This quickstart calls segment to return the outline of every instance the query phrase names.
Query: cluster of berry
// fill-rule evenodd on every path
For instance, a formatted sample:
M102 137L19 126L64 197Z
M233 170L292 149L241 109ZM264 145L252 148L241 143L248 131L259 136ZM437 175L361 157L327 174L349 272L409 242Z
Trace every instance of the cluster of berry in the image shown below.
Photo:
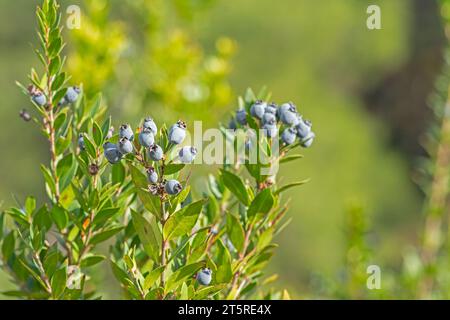
M135 135L133 130L129 124L123 124L119 130L119 139L117 144L110 142L104 143L104 156L111 164L115 164L121 161L124 156L133 152L135 147L133 143ZM153 119L151 117L144 119L142 126L139 131L138 138L139 144L148 152L148 156L152 161L157 162L161 161L165 159L164 151L162 147L156 143L156 137L158 133L158 129ZM146 169L149 183L154 184L161 183L165 192L170 195L176 195L181 192L182 188L181 184L176 180L160 181L158 173L153 166ZM171 145L179 145L185 140L186 134L186 124L181 120L170 127L168 134L168 139ZM197 153L196 148L189 146L184 146L179 150L178 155L181 162L186 164L194 162ZM80 149L83 149L84 142L81 135L79 142ZM155 186L151 190L156 190L155 193L159 193L159 186Z
M296 106L291 102L285 103L280 106L274 103L269 103L259 100L250 107L250 115L259 120L262 129L267 137L271 138L275 138L278 134L281 127L284 127L281 137L281 141L287 145L293 145L298 138L300 145L306 148L311 146L315 137L315 135L312 129L312 124L309 120L305 120L298 112ZM248 120L247 121L248 112L243 108L236 111L236 117L232 119L229 125L230 129L236 129L238 124L246 127Z
M68 87L65 96L59 101L58 106L65 106L72 103L76 102L80 93L81 93L81 89L77 86ZM47 98L43 92L34 86L30 86L28 89L30 95L33 102L39 106L45 106L47 103Z

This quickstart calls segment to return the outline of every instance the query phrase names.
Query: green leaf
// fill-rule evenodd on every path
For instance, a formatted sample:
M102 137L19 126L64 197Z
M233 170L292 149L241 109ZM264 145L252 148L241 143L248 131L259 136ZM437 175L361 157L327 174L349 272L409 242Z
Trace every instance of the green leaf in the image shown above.
M40 229L50 230L50 229L52 225L52 220L50 215L46 206L44 205L36 212L34 216L32 221L33 225Z
M135 211L131 209L131 213L134 227L143 245L146 252L154 261L158 261L160 252L160 236L157 232L157 228L153 228L150 222L149 222L141 215Z
M86 257L81 261L81 265L79 265L83 268L85 268L93 266L105 260L106 258L105 256L99 255L92 255Z
M237 217L230 213L228 214L227 215L227 231L229 238L231 241L233 245L238 251L239 252L241 252L243 248L245 239L245 233L241 223Z
M27 198L25 202L25 210L28 216L31 216L36 208L36 199L33 197L31 196L27 197Z
M90 156L94 159L95 159L97 155L96 148L93 141L91 139L85 132L83 135L83 138L84 142L86 149L86 150Z
M111 127L112 120L111 117L108 117L104 122L102 126L102 134L104 138L106 138L108 134Z
M116 263L111 260L111 262L110 260L112 270L114 275L119 282L125 285L129 284L128 283L128 277L127 273L118 266L117 263Z
M286 163L300 159L304 157L305 156L301 155L297 154L299 155L292 155L281 158L280 163Z
M195 263L184 266L175 271L169 278L166 283L165 289L165 293L167 293L171 291L176 288L183 283L193 278L194 275L201 269L204 264L203 262L197 262L199 263Z
M123 162L120 162L113 166L112 167L111 180L113 184L121 184L124 182L126 174L125 166L121 163Z
M92 129L94 140L97 146L98 147L102 146L103 142L103 134L101 129L99 125L94 121L93 123L93 127Z
M104 208L97 213L94 218L93 221L94 224L101 224L105 222L119 212L120 208Z
M20 263L31 276L44 288L47 289L47 287L43 280L42 279L33 268L30 267L26 262L19 258L20 259L18 259Z
M134 183L136 192L141 201L144 206L150 213L154 215L159 219L161 219L159 204L159 198L153 196L147 191L144 190L148 188L148 183L147 178L141 171L134 166L130 164L129 166L133 182Z
M185 166L185 164L167 164L165 167L164 171L164 175L171 175L177 173L182 170Z
M63 293L66 287L67 278L67 274L66 267L62 267L64 268L61 268L56 271L51 279L52 294L54 298L59 298Z
M102 242L103 242L107 240L113 236L121 231L125 227L115 227L108 229L98 233L91 238L88 244L95 245Z
M148 291L155 283L158 279L164 270L165 268L165 266L161 266L151 271L145 278L144 285L143 287L144 291Z
M205 202L205 200L199 200L199 201L192 203L180 210L174 213L166 222L163 229L163 234L166 239L170 240L189 233L195 225L198 219L200 213Z
M274 204L274 198L272 194L270 189L264 189L264 190L257 194L256 196L249 207L247 213L248 218L250 219L259 214L265 215L266 214L271 210Z
M218 250L217 255L217 259L216 264L217 266L217 270L215 274L215 280L217 284L224 283L229 283L233 276L231 262L231 257L229 252L220 239L217 243Z
M210 286L203 288L200 289L196 291L194 296L193 296L192 300L203 300L211 297L215 295L227 287L223 284L220 285Z
M69 219L67 211L61 207L57 205L56 205L52 208L51 213L51 215L52 219L60 231L66 228L68 224Z
M286 191L292 188L303 185L309 182L310 180L311 179L307 179L305 180L288 184L282 187L277 190L276 190L274 194L277 195L281 194L281 193Z
M3 237L4 227L4 219L5 215L2 211L2 213L0 213L0 242Z
M55 182L49 169L43 165L41 163L41 170L44 176L44 178L49 188L54 195L56 192L56 187Z
M11 231L4 239L2 245L2 255L5 262L9 260L13 253L15 248L15 238L14 231Z
M236 175L228 171L222 170L221 169L222 180L225 185L238 199L241 202L246 206L248 206L250 201L248 193L244 184L242 180Z
M244 98L245 102L248 104L252 103L253 102L257 99L256 96L251 88L248 88L246 91Z

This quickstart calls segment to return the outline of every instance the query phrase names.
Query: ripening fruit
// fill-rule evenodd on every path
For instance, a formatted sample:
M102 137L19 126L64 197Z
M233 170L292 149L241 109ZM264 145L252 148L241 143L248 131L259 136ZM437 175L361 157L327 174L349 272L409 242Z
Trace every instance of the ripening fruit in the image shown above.
M302 147L307 148L311 147L312 143L313 144L315 137L315 136L314 132L311 131L307 136L306 138L302 140L301 145Z
M298 137L302 140L306 138L311 131L312 125L312 124L310 121L306 120L304 120L300 118L299 121L299 122L296 127Z
M181 144L184 140L186 136L186 124L182 121L180 120L170 128L169 133L169 141L174 144Z
M191 163L194 161L197 154L197 149L194 147L188 146L186 146L179 150L179 157L181 162L186 164Z
M251 115L259 119L262 119L266 111L267 103L264 102L260 100L258 100L251 106L250 111Z
M165 187L165 191L170 195L176 195L180 193L182 189L182 187L180 183L176 180L170 180L166 182Z
M239 109L236 113L236 120L239 124L244 125L248 124L247 123L247 111L246 113L245 109Z
M163 152L162 148L158 145L157 144L153 144L149 149L149 157L154 161L160 161L163 157Z
M139 141L142 147L148 148L153 145L155 141L153 132L150 128L146 127L144 127L142 131L139 134Z
M133 144L125 137L120 139L118 144L117 146L119 151L124 155L128 154L133 152Z
M151 117L148 117L144 119L143 126L144 129L147 128L151 130L154 135L156 135L158 131L157 127L154 121Z
M153 184L157 183L158 181L158 175L153 167L151 167L147 169L147 177L149 182Z
M104 144L104 153L105 157L111 164L115 164L119 162L122 158L122 154L119 151L117 145L114 144L110 142L108 142Z
M81 91L81 90L79 87L75 86L67 88L67 90L64 98L68 103L72 103L76 102Z
M133 141L134 139L134 133L132 129L129 124L125 124L121 126L120 125L119 133L119 137L120 139L125 138L129 140L129 141Z
M78 146L81 151L84 151L85 149L85 144L83 134L80 133L79 135L78 142Z
M205 268L201 270L200 270L197 275L197 280L200 285L208 286L211 283L212 279L212 272L210 269L206 268Z
M228 128L232 130L236 130L237 128L237 123L235 119L236 118L231 118L228 125Z
M44 106L47 102L46 96L43 93L39 91L32 95L32 99L36 104L40 106Z
M283 131L281 138L284 144L290 145L294 143L297 137L297 133L296 129L291 127L292 128L288 128Z

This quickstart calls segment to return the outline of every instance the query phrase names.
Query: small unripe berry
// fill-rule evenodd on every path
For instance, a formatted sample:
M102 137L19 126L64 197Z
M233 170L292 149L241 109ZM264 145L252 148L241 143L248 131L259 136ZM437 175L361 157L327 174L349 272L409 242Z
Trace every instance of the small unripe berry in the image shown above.
M67 88L67 90L64 98L68 103L72 103L76 102L81 91L81 90L79 87L75 86Z
M80 133L79 135L78 142L78 146L81 151L84 151L85 149L85 144L83 134Z
M36 104L40 106L44 106L47 102L46 96L41 92L39 90L32 95L32 99Z
M151 117L148 117L144 119L143 126L144 130L146 128L150 129L153 133L155 135L157 134L158 130L156 125L154 121Z
M281 137L282 140L285 144L290 145L294 143L297 137L297 133L296 129L291 127L284 130Z
M205 268L201 270L200 270L197 275L197 280L200 285L208 286L211 283L212 279L212 272L210 269L206 268Z
M119 162L122 158L122 154L119 151L117 145L114 144L110 142L108 142L104 144L104 153L105 157L111 164L115 164Z
M153 144L149 149L149 157L154 161L160 161L163 157L163 152L162 148L158 145L157 144Z
M146 127L144 127L142 131L139 134L139 141L142 147L148 148L153 145L155 141L154 136L154 134L150 128Z
M263 125L264 134L268 137L270 138L274 138L278 133L278 129L276 125L275 125L265 124L267 125Z
M176 195L180 193L182 189L182 187L180 183L176 180L171 180L167 181L164 187L165 187L165 191L170 195Z
M239 124L244 125L248 124L247 123L247 111L246 113L245 109L239 109L236 113L236 120Z
M267 103L264 102L260 100L258 100L251 106L250 111L251 115L259 119L262 119L266 111Z
M169 133L169 141L174 144L181 144L184 140L186 136L186 124L182 121L180 120L170 128Z
M118 145L117 145L120 152L121 153L124 155L128 154L133 152L133 144L125 137L120 139Z
M197 149L194 147L186 146L179 150L179 157L181 162L186 164L191 163L194 161L197 154Z
M31 120L32 118L30 114L24 109L22 109L19 114L20 117L26 122L32 121Z
M157 183L158 181L158 175L153 167L151 167L147 169L147 173L148 181L153 184Z
M129 141L133 141L134 139L134 133L132 129L129 124L125 124L121 126L120 125L119 133L119 137L120 139L125 138L129 140Z

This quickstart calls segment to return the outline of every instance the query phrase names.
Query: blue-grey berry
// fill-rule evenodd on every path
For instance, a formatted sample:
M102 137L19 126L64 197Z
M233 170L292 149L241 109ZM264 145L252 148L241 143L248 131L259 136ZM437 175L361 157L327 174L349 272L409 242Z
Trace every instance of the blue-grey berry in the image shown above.
M176 195L178 194L182 191L182 187L180 183L176 180L170 180L166 182L165 187L165 191L170 195Z
M265 113L270 113L274 115L277 115L278 109L277 105L275 103L272 103L268 104L265 110Z
M239 109L236 113L236 120L238 123L242 125L246 125L247 123L247 113L245 109Z
M142 147L148 148L153 145L155 141L153 132L150 128L146 127L144 127L142 131L139 134L139 141Z
M280 107L279 118L283 123L290 126L294 126L298 124L299 120L299 118L296 107L291 103L286 103L288 104L284 104Z
M290 145L294 143L297 137L297 133L296 129L291 127L292 128L288 128L283 131L281 138L284 144Z
M147 128L151 130L155 136L156 134L157 136L158 131L157 127L154 121L151 117L147 117L146 119L145 117L143 124L143 128Z
M118 149L117 145L114 144L110 142L108 142L104 144L104 153L105 157L111 164L115 164L119 162L122 158L122 155Z
M262 118L262 121L263 125L276 125L277 120L275 115L271 113L265 113Z
M47 102L46 96L41 92L37 92L32 95L32 99L36 104L40 106L44 106Z
M228 128L232 130L236 130L237 128L237 123L234 117L230 119L228 126Z
M84 151L85 149L85 144L83 134L80 133L79 135L78 142L78 146L81 151Z
M313 144L315 137L315 136L314 132L311 131L301 142L301 146L305 148L309 148Z
M76 102L81 91L81 90L79 87L75 86L67 88L67 90L65 95L65 99L68 103L72 103Z
M298 137L302 140L306 138L311 131L312 125L312 123L311 122L307 120L302 120L304 119L300 118L298 123L295 128L296 128Z
M211 283L212 279L212 272L210 269L206 268L205 268L201 270L200 270L197 275L197 280L200 285L208 286Z
M194 161L197 154L197 149L194 147L188 146L186 146L179 150L179 157L181 162L186 164L191 163Z
M278 127L275 125L265 124L267 125L263 125L263 129L264 133L267 137L272 138L276 137L278 133Z
M158 181L158 175L156 171L153 167L151 167L147 169L147 173L148 181L153 184L157 183Z
M264 102L260 100L258 100L251 106L250 111L251 115L259 119L262 119L266 111L267 103Z
M157 144L153 144L149 149L149 157L154 161L160 161L163 157L163 152L162 148L158 145Z
M133 141L134 139L134 133L131 127L127 124L124 124L120 126L119 133L119 137L120 139L125 138L129 140L129 141Z
M181 144L184 140L186 136L186 124L182 121L180 120L170 128L169 133L169 141L174 144Z
M117 146L121 154L125 155L133 152L133 145L130 140L129 140L125 137L120 139Z

